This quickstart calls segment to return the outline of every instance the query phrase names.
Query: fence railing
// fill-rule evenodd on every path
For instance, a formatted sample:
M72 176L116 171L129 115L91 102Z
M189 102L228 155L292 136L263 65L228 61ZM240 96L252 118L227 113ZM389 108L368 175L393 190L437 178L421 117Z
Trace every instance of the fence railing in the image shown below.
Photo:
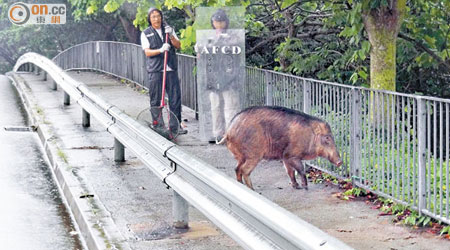
M264 105L280 105L303 111L326 120L331 127L344 164L339 169L322 158L308 163L339 178L350 178L356 186L368 189L378 194L409 206L413 209L449 224L450 198L449 194L450 150L450 100L349 86L299 77L271 71L247 68L247 98L251 104Z
M115 159L121 160L124 155L124 146L130 150L160 179L174 190L173 200L174 204L174 225L187 226L188 216L188 207L186 201L195 207L214 223L246 249L352 249L345 244L321 231L265 198L259 195L212 167L184 151L180 147L165 139L147 127L142 125L113 105L106 102L87 88L84 84L73 79L52 61L35 53L28 53L19 58L13 70L30 69L30 64L35 65L33 70L37 71L41 69L50 77L52 81L58 84L70 98L64 97L64 103L69 104L71 100L79 104L83 109L82 124L89 127L89 116L93 115L115 138Z
M96 41L79 44L64 51L57 55L53 60L59 66L63 69L85 69L94 70L110 74L137 84L148 89L147 82L148 76L146 68L145 56L142 49L139 45L127 43L115 42ZM178 72L181 86L182 96L182 104L198 112L196 94L196 75L194 74L195 62L195 57L184 55L180 55L178 65Z
M339 169L321 158L308 164L340 178L350 178L356 186L366 188L380 195L391 198L443 222L450 223L449 214L450 198L449 194L450 148L450 100L356 87L294 76L277 72L246 67L245 106L262 105L279 105L303 111L326 120L331 126L344 163ZM138 45L109 42L91 42L78 45L59 54L54 60L64 69L77 68L94 69L107 72L145 85L145 63L142 51ZM196 110L196 81L194 72L195 57L179 55L179 74L182 85L183 97L183 104ZM124 62L118 66L112 62ZM105 57L108 62L98 61Z

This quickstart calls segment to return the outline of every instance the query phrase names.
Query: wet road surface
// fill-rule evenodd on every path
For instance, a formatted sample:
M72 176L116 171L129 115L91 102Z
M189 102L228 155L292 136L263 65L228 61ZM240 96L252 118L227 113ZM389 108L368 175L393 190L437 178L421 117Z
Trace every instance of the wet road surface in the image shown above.
M0 249L43 249L47 250L58 249L83 249L76 230L61 198L56 185L53 180L52 176L37 134L31 131L22 131L27 129L27 119L19 98L13 86L7 81L5 77L0 75L0 200Z

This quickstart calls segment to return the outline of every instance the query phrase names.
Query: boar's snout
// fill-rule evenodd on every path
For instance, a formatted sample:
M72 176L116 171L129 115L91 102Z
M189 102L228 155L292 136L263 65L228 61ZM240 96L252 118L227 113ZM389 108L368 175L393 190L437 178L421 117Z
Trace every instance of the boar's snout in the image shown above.
M335 147L334 148L334 149L331 154L329 158L328 158L331 163L338 167L340 167L343 163L342 159L340 157L339 153Z
M331 163L339 167L343 164L343 162L340 157L339 153L336 147L333 136L330 134L322 136L321 141L321 145L323 149L324 155L324 157L328 159Z
M330 155L329 154L328 160L333 164L338 167L340 167L343 163L342 159L340 157L338 152L336 151L334 152Z

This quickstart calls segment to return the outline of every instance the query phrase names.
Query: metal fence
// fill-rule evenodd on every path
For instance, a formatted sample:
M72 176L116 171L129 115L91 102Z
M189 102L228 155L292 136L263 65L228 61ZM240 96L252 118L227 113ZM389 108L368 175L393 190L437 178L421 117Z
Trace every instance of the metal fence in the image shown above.
M146 88L147 88L147 81L148 77L146 67L145 56L141 47L135 44L116 42L96 41L79 44L64 51L53 58L54 62L63 69L83 69L94 70L110 74L117 77L122 78ZM182 104L198 112L196 94L196 76L194 73L195 63L195 56L179 55L178 70L182 93Z
M362 88L304 78L261 69L247 68L247 99L250 105L278 105L300 110L323 119L330 124L344 164L339 169L322 158L309 163L313 166L337 177L352 179L356 186L362 187L406 205L443 222L450 223L449 216L450 199L449 195L450 139L450 100Z
M277 72L246 67L245 106L262 105L278 105L300 110L323 119L330 124L344 164L338 169L325 160L319 159L308 163L313 166L337 177L352 180L355 185L410 206L420 212L446 223L450 223L449 215L450 125L450 100L356 87L294 76ZM75 46L57 56L54 60L64 68L89 68L107 72L144 84L143 53L137 45L106 42L92 42ZM196 110L196 81L194 72L195 58L179 54L179 71L183 92L183 104ZM101 52L96 57L91 55L97 47L104 48L106 55ZM141 77L133 78L140 73L134 73L130 76L131 68L136 71L134 64L140 71ZM122 59L122 57L131 57L142 61L133 63L133 59ZM103 58L108 62L101 62L93 58ZM118 60L125 63L115 65Z

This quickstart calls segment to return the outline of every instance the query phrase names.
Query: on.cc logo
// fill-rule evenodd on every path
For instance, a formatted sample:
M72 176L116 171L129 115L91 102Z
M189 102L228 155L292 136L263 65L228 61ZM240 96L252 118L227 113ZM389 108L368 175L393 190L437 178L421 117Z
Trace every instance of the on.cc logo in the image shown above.
M8 11L8 17L9 19L13 24L20 25L24 24L29 20L30 16L30 11L28 7L23 3L16 3L12 5L11 5Z

